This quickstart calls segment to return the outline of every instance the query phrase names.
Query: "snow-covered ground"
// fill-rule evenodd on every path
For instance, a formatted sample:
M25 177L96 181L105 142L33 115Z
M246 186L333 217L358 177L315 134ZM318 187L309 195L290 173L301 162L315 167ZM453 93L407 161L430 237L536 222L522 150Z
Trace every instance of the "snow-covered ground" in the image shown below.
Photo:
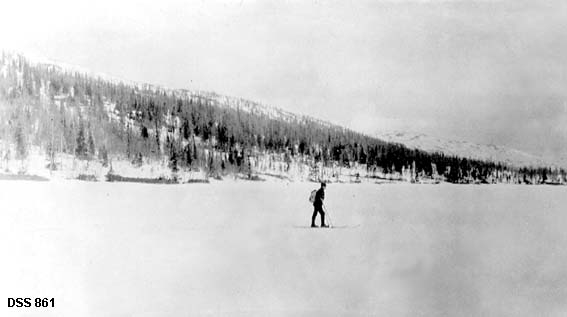
M487 186L441 184L428 186L407 184L329 184L327 192L327 204L334 224L353 227L330 229L308 229L311 209L307 200L314 183L222 181L209 184L171 185L67 181L52 180L48 182L0 181L0 296L4 302L0 309L0 316L192 316L196 315L269 316L565 316L567 312L567 223L565 187L497 185ZM6 299L11 297L36 297L55 298L55 308L7 308Z

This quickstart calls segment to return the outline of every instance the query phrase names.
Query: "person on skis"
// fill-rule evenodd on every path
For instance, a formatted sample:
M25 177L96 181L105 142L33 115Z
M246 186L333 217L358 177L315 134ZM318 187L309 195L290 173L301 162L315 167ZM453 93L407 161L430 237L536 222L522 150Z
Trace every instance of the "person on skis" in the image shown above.
M315 224L316 217L318 212L321 216L321 227L327 227L329 226L325 224L325 213L323 209L323 204L325 197L325 192L326 184L322 181L320 189L316 191L314 202L313 201L314 211L312 217L311 227L317 227Z

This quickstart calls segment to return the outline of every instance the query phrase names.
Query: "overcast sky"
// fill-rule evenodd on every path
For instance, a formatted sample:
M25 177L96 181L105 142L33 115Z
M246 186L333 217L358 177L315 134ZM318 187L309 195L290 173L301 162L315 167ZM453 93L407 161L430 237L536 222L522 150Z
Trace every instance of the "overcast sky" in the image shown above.
M201 89L251 99L292 111L311 115L366 132L400 130L422 132L436 136L503 145L552 156L567 156L567 1L475 0L301 1L136 1L57 1L11 1L0 9L0 46L85 67L95 71L137 81L153 83L175 88Z

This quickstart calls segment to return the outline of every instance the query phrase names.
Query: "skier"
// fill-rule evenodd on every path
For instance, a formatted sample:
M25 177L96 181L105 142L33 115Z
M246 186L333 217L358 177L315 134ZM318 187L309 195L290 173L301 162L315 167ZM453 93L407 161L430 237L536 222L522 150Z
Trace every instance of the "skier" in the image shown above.
M321 227L327 227L329 226L325 224L325 213L323 209L323 202L325 197L325 193L324 191L326 187L326 185L323 181L319 190L317 190L313 204L314 207L314 211L312 216L312 220L311 227L317 227L315 224L315 220L318 212L321 216Z

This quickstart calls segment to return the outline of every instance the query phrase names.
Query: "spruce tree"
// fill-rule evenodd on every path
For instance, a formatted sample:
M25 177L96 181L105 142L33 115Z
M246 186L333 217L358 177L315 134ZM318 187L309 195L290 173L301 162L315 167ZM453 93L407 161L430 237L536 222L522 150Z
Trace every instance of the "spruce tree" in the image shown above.
M108 154L105 146L101 146L103 147L99 148L98 157L99 159L102 163L103 167L108 167Z
M192 147L190 144L186 144L184 148L184 158L185 164L188 168L189 167L192 165L193 159Z
M88 151L89 157L94 157L95 155L95 146L92 134L92 132L89 133L88 144Z
M84 129L83 123L84 122L80 121L79 125L78 136L77 134L75 153L76 157L80 159L86 159L88 154L87 147L85 142Z
M24 160L27 156L28 155L27 142L26 142L24 133L22 127L20 123L16 126L15 135L14 133L16 145L16 158L20 160Z
M174 173L178 171L178 161L177 157L178 157L174 142L172 141L171 140L169 136L167 136L166 143L168 145L169 149L169 161L168 166Z

